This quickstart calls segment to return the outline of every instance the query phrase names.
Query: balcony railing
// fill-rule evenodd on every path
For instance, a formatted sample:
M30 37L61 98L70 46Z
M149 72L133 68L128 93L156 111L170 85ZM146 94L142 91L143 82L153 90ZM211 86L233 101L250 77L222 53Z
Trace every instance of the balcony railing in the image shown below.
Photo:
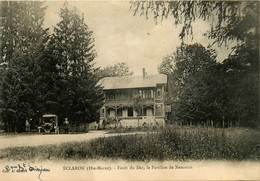
M128 99L127 100L121 99L107 99L106 101L105 99L105 104L126 104L131 105L129 104L134 104L134 100ZM154 103L154 99L150 98L146 98L148 99L142 99L141 102L143 104L149 104L147 103L151 104Z

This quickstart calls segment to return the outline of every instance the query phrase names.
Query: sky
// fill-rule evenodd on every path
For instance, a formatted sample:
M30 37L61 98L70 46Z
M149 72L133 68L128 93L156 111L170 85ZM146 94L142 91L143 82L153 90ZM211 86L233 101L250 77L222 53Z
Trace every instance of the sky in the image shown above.
M147 74L156 74L158 73L157 69L165 56L172 54L181 43L179 35L182 26L174 26L172 17L156 24L152 16L148 20L143 16L133 16L133 11L130 10L130 3L126 1L69 1L69 6L78 8L80 14L84 13L85 22L93 32L93 37L95 40L95 49L97 53L97 56L95 60L95 66L103 68L104 67L113 65L120 62L124 62L128 64L130 70L134 72L134 75L142 75L142 68L146 69ZM46 11L45 19L44 23L46 27L53 27L60 21L59 12L64 3L63 1L47 1L46 4L48 7ZM202 36L210 27L208 23L203 21L199 21L194 24L193 29L194 36L192 42L191 39L186 39L184 43L200 43L206 47L210 42L207 37ZM226 58L231 50L223 48L213 47L217 48L218 54L217 60L221 61Z

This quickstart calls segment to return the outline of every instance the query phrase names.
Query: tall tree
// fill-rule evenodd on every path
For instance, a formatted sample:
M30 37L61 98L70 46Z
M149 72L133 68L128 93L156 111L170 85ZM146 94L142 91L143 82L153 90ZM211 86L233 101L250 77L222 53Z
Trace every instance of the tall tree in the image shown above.
M246 43L238 48L235 53L222 63L222 75L225 79L223 80L226 90L227 98L226 106L228 107L227 116L231 120L235 121L238 125L243 126L255 127L259 126L259 62L255 61L259 59L259 49L253 45L248 43Z
M167 73L169 82L167 98L168 103L172 104L174 115L178 120L181 120L187 123L191 123L192 122L196 124L200 123L204 123L210 119L218 119L217 113L221 115L219 111L221 101L215 96L218 94L222 96L218 89L218 82L210 80L212 79L216 79L218 70L217 65L215 58L215 54L213 50L206 50L201 44L185 45L185 44L177 48L177 50L170 56L166 57L162 63L159 68L159 72L167 70Z
M3 66L1 70L2 80L2 91L1 98L2 104L1 115L5 121L8 130L13 131L20 131L24 130L25 124L25 120L34 116L36 112L37 106L36 98L37 94L36 88L34 83L37 67L37 61L41 55L40 49L46 36L46 30L42 29L45 9L43 2L13 2L5 1L1 3L1 10L0 14L1 18L1 29L0 62Z
M98 115L98 111L101 106L103 97L101 88L96 85L96 81L94 75L95 70L93 67L93 61L96 55L94 48L94 41L92 37L92 32L84 22L84 18L80 17L76 9L69 9L68 5L66 2L63 8L61 8L60 13L61 21L56 26L49 47L52 57L57 63L58 78L55 85L58 97L58 111L62 118L67 117L73 122L77 124L77 123L94 121Z

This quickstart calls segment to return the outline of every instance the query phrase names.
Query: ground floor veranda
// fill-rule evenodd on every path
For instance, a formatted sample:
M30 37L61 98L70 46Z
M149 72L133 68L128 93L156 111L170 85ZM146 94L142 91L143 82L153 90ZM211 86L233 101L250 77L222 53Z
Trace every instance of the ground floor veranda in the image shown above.
M164 105L162 104L145 104L140 106L139 111L135 110L137 109L132 106L128 105L104 105L104 106L100 111L100 125L104 124L105 121L113 119L115 120L113 124L110 124L110 127L118 126L121 127L131 127L152 126L164 126L165 122L165 116Z

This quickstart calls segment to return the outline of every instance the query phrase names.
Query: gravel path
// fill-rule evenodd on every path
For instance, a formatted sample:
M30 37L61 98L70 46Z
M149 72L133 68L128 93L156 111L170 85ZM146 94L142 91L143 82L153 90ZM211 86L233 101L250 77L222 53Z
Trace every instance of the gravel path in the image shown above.
M138 134L143 134L143 132L133 133L117 133L109 134L108 135L106 131L90 131L89 133L79 134L61 134L57 135L53 134L49 135L48 134L44 135L24 135L18 136L20 135L10 136L1 136L0 139L0 149L3 149L12 147L33 146L46 145L53 144L57 144L69 142L78 141L86 141L101 137L105 137L121 135Z

